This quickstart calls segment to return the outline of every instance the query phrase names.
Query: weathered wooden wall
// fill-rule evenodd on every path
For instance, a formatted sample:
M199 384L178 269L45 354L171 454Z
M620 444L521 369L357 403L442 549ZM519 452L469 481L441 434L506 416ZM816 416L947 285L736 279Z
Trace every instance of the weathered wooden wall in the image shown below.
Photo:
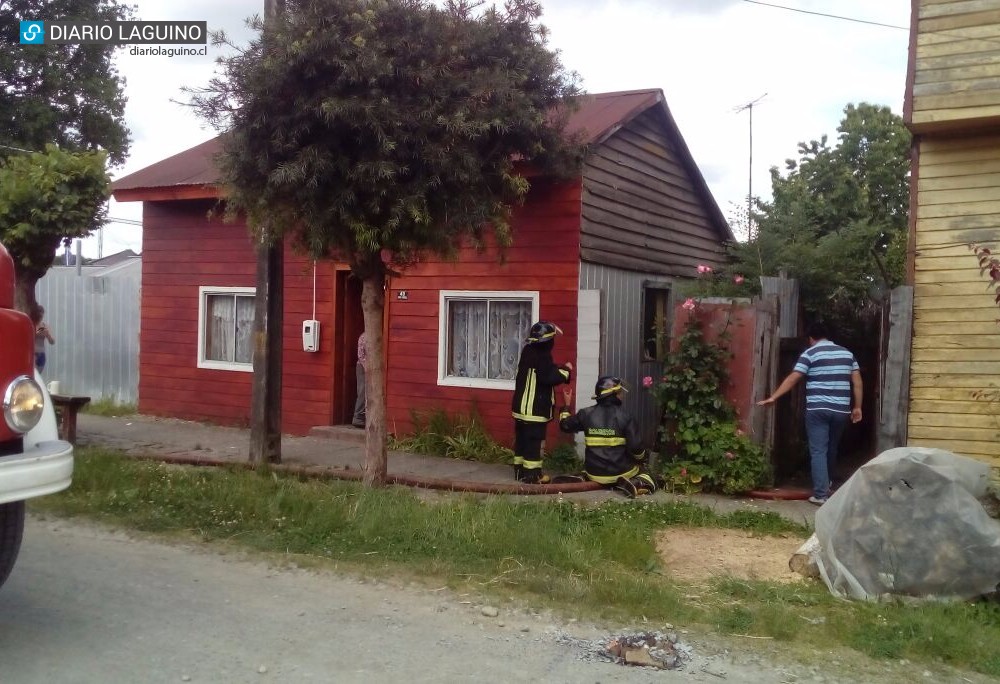
M916 133L953 128L958 124L966 127L984 124L991 118L1000 117L1000 1L992 0L914 0L914 20L908 101L909 124Z
M926 137L920 139L917 169L917 208L915 220L914 311L908 444L939 447L1000 464L1000 403L973 398L974 391L1000 386L1000 314L968 244L972 243L1000 245L1000 136Z
M683 158L657 112L649 111L636 118L593 151L588 158L583 172L583 202L581 236L581 257L586 261L647 273L692 277L698 264L719 265L724 260L723 235Z

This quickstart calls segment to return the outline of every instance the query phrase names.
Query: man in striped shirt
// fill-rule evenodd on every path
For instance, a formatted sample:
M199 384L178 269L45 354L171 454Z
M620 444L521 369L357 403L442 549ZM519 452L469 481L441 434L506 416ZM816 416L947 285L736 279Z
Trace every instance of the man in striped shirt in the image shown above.
M844 347L835 344L828 339L828 332L822 323L812 323L807 332L810 346L799 358L793 370L770 397L759 402L761 406L773 404L777 399L786 394L804 377L806 378L806 429L809 445L813 486L813 495L808 498L811 503L821 505L830 495L830 473L836 461L839 442L848 420L857 424L862 418L863 385L859 367L852 353Z

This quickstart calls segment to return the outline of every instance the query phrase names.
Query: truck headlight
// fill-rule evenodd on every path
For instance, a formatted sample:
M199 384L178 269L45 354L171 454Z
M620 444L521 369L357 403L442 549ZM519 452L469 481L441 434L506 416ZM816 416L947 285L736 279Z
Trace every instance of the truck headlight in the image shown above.
M44 395L38 384L31 378L25 375L13 380L4 393L2 406L4 417L8 426L17 433L25 433L32 429L39 421L43 413L44 403Z

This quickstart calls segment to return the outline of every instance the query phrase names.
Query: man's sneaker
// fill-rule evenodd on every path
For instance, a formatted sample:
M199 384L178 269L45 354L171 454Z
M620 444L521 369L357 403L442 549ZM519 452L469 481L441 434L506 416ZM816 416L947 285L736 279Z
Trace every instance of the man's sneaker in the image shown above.
M815 505L820 506L827 502L828 499L824 497L822 498L814 496L810 496L808 499L809 502Z

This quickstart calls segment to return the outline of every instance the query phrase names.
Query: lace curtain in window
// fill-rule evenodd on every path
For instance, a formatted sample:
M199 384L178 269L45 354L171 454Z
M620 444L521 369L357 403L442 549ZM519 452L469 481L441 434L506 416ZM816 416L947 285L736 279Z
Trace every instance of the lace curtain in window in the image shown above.
M252 334L254 315L254 297L228 294L210 294L206 296L205 345L205 360L252 364Z
M460 377L507 380L514 380L520 349L531 324L532 306L530 301L478 300L451 300L448 304L448 375Z

